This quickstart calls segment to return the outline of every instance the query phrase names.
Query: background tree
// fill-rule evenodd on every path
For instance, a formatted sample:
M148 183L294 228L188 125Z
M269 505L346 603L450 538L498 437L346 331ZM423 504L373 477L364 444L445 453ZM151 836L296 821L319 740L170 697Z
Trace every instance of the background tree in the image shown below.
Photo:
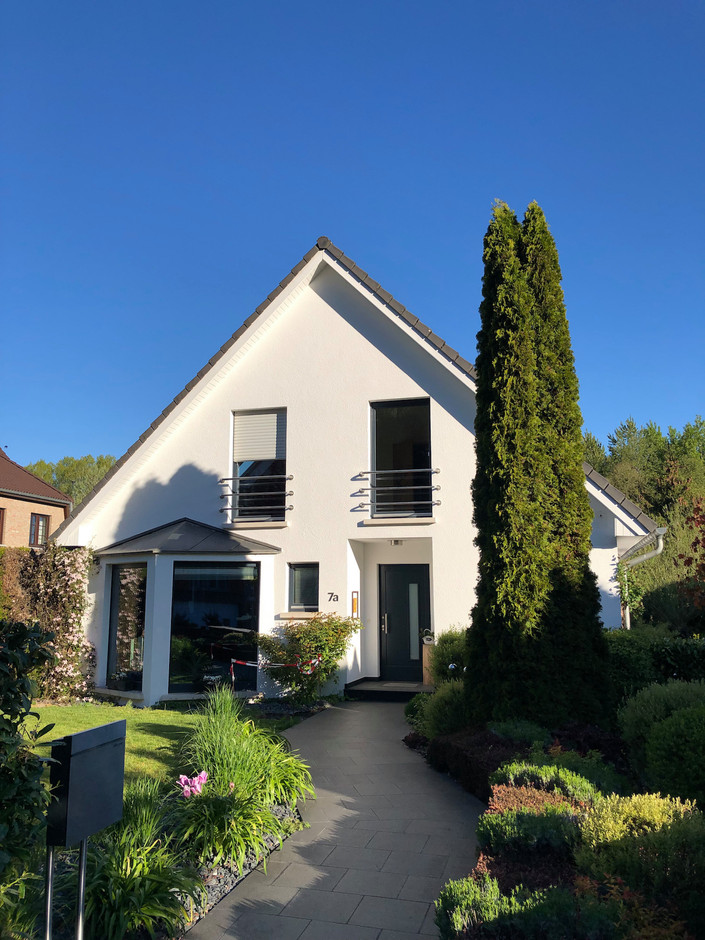
M75 507L86 497L116 461L112 455L100 455L96 457L88 455L79 458L75 458L67 456L55 463L40 460L24 468L57 488L71 498Z
M641 599L637 608L632 610L632 625L663 623L684 634L705 632L705 612L694 603L694 595L683 588L689 576L681 561L692 553L693 532L689 521L694 515L697 501L705 498L705 420L699 416L679 430L670 426L666 435L652 421L641 427L631 417L620 424L608 437L608 447L602 467L596 467L656 521L668 528L663 553L643 566L634 567L629 574L631 592ZM584 456L589 462L602 445L588 431L584 436Z
M532 202L521 225L506 204L498 203L484 240L483 296L476 368L478 375L476 434L477 465L473 491L480 560L477 600L468 637L467 695L474 718L523 716L551 725L570 716L591 720L600 719L607 703L605 650L599 618L599 598L595 579L589 567L591 513L584 484L577 384L560 279L557 250L540 207Z

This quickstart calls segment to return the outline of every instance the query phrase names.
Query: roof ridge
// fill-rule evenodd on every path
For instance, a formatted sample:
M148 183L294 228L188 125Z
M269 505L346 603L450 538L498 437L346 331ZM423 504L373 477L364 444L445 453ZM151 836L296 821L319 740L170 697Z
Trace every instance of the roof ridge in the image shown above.
M588 479L611 499L621 507L638 522L646 528L648 533L654 532L658 524L648 516L643 510L599 472L587 461L583 461L583 470L587 479Z

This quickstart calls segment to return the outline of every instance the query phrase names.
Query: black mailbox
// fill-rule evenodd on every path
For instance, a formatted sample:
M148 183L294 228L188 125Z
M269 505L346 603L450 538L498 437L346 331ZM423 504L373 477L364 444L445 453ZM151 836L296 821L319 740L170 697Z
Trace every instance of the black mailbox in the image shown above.
M126 721L120 720L85 731L70 735L52 742L51 756L57 763L51 763L50 778L53 798L47 813L47 846L69 847L83 841L93 834L122 819Z

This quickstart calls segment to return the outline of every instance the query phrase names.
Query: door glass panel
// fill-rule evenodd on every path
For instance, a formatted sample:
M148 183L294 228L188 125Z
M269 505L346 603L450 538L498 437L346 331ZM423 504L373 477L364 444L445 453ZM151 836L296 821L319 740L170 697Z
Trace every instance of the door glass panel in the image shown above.
M373 403L374 427L374 454L372 478L372 501L373 515L431 515L431 477L430 412L428 399Z
M409 602L409 620L410 642L410 660L418 660L420 655L419 607L419 585L415 583L410 583L408 588Z
M174 565L169 692L200 691L215 683L233 681L236 688L256 689L257 675L256 666L243 666L243 662L257 662L257 650L248 633L258 629L259 567L258 563L176 562Z
M112 565L110 617L106 687L118 690L142 690L142 684L147 572L147 564L137 565Z

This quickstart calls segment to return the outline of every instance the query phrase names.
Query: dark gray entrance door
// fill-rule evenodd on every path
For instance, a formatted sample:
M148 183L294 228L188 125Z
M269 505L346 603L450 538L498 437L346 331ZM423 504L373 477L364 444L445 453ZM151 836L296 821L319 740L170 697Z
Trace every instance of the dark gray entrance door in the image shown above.
M380 630L380 674L383 679L401 681L422 681L422 647L421 634L430 627L429 565L379 565Z

